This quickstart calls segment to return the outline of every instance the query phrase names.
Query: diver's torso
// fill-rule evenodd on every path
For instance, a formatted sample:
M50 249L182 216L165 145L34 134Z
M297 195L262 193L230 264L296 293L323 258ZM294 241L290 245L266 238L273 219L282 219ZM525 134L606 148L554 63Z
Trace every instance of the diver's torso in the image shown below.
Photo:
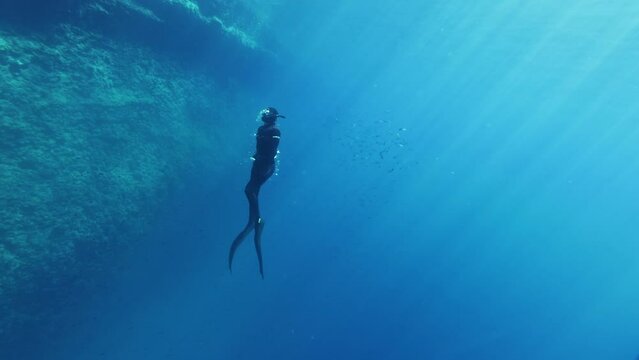
M256 136L256 152L253 158L257 161L273 162L276 156L280 138L280 130L274 125L267 124L259 127Z

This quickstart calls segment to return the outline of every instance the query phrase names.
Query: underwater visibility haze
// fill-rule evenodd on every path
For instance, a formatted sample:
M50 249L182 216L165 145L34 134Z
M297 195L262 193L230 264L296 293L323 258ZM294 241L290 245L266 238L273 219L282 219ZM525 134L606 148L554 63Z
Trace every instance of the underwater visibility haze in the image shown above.
M0 359L190 359L338 359L635 360L639 354L639 100L639 3L625 0L378 1L206 0L5 0L0 2ZM260 111L271 105L287 117L277 121L281 134L276 172L260 189L264 280L251 240L236 249L232 275L228 267L229 246L247 221L248 205L243 191L250 175Z

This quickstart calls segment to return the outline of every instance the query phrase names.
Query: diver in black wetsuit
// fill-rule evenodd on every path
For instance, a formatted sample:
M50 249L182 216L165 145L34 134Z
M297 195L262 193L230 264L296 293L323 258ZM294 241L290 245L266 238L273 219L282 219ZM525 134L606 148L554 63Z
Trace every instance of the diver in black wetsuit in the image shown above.
M232 263L234 255L238 247L251 231L255 230L254 237L254 241L258 259L260 273L263 279L263 268L261 246L261 234L264 226L264 222L260 215L258 201L258 197L261 186L272 176L275 171L275 159L280 139L280 131L276 126L276 122L277 118L284 118L274 107L269 107L261 111L259 115L264 124L258 128L256 136L256 153L252 158L253 162L250 179L245 188L245 192L249 205L249 217L248 222L244 229L237 236L231 246L228 260L229 266L229 270L232 271Z

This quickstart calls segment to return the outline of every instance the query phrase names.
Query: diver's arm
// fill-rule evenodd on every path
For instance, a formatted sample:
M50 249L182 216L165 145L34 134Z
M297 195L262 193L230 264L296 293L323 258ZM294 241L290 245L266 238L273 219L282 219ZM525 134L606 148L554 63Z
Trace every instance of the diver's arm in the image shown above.
M281 133L279 129L277 128L273 128L269 130L269 136L278 143L279 143L280 137L281 137Z
M263 129L265 130L260 131L258 141L259 142L258 149L258 157L270 158L276 155L280 140L280 130L276 128Z
M271 143L272 147L275 151L275 153L277 152L277 148L278 148L281 136L281 133L279 129L275 128L272 129L271 138Z

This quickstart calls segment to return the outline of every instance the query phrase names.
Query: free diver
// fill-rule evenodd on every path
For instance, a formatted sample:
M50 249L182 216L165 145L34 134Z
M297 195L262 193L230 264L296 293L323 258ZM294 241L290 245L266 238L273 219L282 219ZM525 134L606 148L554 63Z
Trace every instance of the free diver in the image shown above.
M256 152L251 158L253 161L250 178L245 188L245 194L248 200L249 208L249 217L247 225L244 228L236 237L231 245L228 260L229 271L232 271L232 264L235 253L237 249L250 232L254 230L254 242L259 265L259 271L262 278L264 278L261 244L261 236L264 226L264 221L260 214L258 199L259 192L261 187L273 174L276 168L275 161L276 156L281 134L277 126L276 122L278 118L285 118L285 116L279 115L278 111L272 107L268 107L260 111L258 116L264 124L258 128L256 135Z

